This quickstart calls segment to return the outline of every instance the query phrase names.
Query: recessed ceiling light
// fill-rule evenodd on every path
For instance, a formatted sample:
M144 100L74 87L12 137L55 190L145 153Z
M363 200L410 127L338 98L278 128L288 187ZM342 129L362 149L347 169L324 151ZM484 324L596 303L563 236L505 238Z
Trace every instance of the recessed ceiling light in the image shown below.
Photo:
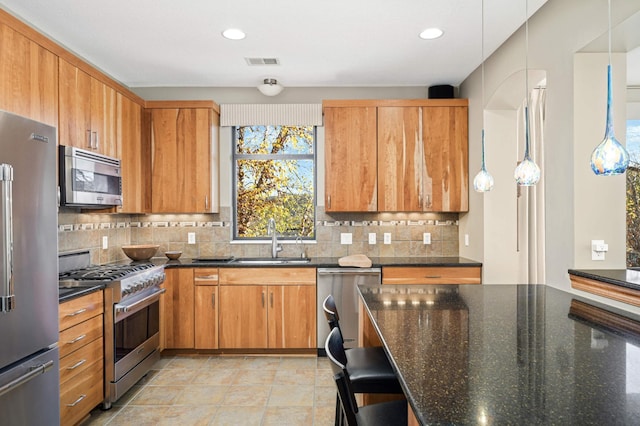
M420 38L428 40L435 39L440 37L443 35L443 31L441 29L437 28L428 28L421 32L419 35Z
M236 29L227 29L222 32L222 35L226 38L232 40L239 40L243 39L247 36L246 35L242 30Z

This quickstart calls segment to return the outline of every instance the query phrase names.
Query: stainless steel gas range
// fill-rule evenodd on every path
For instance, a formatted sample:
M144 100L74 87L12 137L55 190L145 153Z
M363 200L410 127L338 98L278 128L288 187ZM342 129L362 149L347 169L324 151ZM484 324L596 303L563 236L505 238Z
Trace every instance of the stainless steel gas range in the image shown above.
M165 279L164 267L146 262L135 262L123 264L89 265L89 252L78 252L60 255L59 260L60 268L59 287L76 287L86 285L104 284L104 324L105 396L103 408L107 409L147 373L159 358L160 295L166 290L159 286Z

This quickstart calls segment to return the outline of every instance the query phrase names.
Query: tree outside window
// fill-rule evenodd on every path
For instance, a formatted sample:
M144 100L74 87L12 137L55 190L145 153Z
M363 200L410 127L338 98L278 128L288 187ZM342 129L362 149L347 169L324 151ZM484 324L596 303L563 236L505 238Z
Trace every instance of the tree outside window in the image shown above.
M627 204L626 202L627 218L626 222L627 230L627 266L632 267L636 267L640 266L640 120L627 120L626 147L630 155L630 161L629 166L626 172L627 188Z
M234 128L234 140L235 144L234 157L234 239L267 239L267 223L270 218L275 218L277 234L284 239L314 239L315 232L315 128L311 126L241 126Z

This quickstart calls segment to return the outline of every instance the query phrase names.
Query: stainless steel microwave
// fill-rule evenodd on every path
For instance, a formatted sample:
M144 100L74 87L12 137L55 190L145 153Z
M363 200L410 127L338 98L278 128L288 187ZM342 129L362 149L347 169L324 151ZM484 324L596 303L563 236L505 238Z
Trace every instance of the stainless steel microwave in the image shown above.
M70 146L59 146L60 206L95 208L103 208L122 205L122 189L121 166L121 160Z

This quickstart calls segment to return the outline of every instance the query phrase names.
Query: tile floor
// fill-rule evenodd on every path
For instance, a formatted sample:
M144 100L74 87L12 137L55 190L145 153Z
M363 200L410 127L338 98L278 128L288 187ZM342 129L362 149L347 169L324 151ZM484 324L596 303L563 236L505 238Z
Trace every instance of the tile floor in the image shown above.
M107 411L95 410L83 426L107 425L111 426L124 425L284 425L312 425L316 426L333 425L336 391L328 359L320 357L211 356L176 356L162 358L149 374L136 385Z

